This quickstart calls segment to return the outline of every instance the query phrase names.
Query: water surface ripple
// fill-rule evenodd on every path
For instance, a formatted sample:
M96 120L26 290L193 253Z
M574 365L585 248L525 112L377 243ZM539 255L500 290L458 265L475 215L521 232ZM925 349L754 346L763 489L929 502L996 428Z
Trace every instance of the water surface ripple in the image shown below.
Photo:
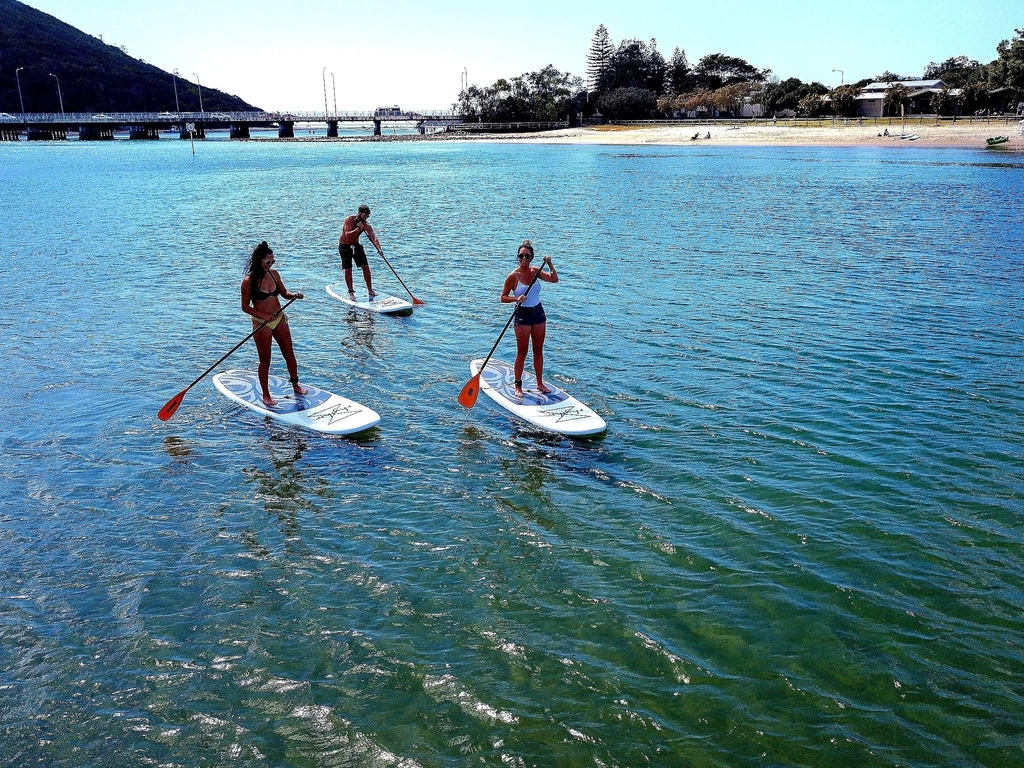
M1024 222L1022 165L982 151L807 148L616 148L464 143L204 143L121 142L0 145L0 251L7 287L2 323L8 380L0 395L0 765L20 766L152 765L1005 766L1021 764L1024 661ZM382 414L381 427L356 439L327 439L264 422L198 384L169 424L155 419L161 405L249 332L236 294L247 249L268 238L289 287L308 295L289 310L303 378L368 404ZM610 425L604 438L572 441L526 429L484 401L468 412L455 403L472 358L485 354L509 315L496 297L522 237L554 257L563 282L545 288L548 375L596 409ZM427 307L399 319L350 315L322 291L341 277L335 246L341 218L366 201L390 261ZM377 285L399 295L403 289L374 257ZM256 352L247 344L227 366L253 367Z

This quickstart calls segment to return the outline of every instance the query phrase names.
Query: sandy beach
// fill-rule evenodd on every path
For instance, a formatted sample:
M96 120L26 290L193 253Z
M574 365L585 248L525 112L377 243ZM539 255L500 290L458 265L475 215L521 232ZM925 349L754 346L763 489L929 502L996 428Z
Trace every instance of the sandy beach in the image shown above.
M799 146L803 145L916 146L943 147L985 147L987 137L1008 136L1011 141L998 146L1003 149L1024 150L1024 137L1018 136L1018 123L994 119L990 122L926 124L914 124L908 120L906 134L917 138L899 138L903 131L900 121L894 120L891 126L881 120L877 126L872 124L772 125L767 123L730 125L675 124L632 126L607 125L531 133L480 136L447 134L443 138L469 138L496 141L528 141L548 143L625 145L705 145L710 144Z

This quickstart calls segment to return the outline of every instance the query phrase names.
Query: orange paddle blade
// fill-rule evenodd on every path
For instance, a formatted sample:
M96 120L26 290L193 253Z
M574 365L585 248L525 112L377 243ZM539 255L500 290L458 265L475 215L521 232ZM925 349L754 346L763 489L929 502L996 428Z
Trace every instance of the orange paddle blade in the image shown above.
M479 389L480 374L478 373L465 384L458 397L458 401L464 408L472 408L477 400Z
M161 409L158 414L159 419L163 421L169 420L175 413L178 409L187 391L188 390L183 390L167 402Z
M417 306L421 306L426 304L427 303L413 296L413 304Z

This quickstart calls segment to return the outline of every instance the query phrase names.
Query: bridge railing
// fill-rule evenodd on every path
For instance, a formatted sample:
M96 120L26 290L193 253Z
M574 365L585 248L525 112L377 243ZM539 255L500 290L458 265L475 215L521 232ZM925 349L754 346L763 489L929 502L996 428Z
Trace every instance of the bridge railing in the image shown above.
M376 116L373 111L304 112L267 112L249 111L227 112L222 111L142 112L58 112L14 114L10 113L0 113L0 124L51 124L55 123L72 124L108 124L123 125L141 123L176 124L180 122L279 122L284 121L307 122L325 122L329 120L358 121L370 122L377 120L386 122L413 121L428 119L460 119L459 115L449 110L412 110L396 114Z

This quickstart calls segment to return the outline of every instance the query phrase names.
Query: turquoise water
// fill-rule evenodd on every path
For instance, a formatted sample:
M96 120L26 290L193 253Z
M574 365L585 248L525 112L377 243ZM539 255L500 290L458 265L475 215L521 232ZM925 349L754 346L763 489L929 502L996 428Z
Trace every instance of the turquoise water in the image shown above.
M1024 158L1020 154L919 148L626 148L463 143L204 143L170 142L0 145L0 255L6 286L2 324L7 375L0 399L0 764L14 766L176 765L355 766L1008 766L1021 764L1024 700ZM356 439L321 438L260 420L200 381L168 424L155 418L161 406L249 332L237 292L247 249L266 238L289 287L308 295L289 309L303 379L365 403L381 413L381 427ZM496 297L524 236L554 260L563 281L545 287L548 376L602 414L610 428L599 440L564 440L519 425L483 398L468 412L455 403L473 357L484 356L509 316ZM366 201L390 262L426 306L405 319L350 315L322 290L340 277L335 246L342 217ZM371 257L378 288L404 293L383 263ZM247 344L222 367L253 367L256 351Z

